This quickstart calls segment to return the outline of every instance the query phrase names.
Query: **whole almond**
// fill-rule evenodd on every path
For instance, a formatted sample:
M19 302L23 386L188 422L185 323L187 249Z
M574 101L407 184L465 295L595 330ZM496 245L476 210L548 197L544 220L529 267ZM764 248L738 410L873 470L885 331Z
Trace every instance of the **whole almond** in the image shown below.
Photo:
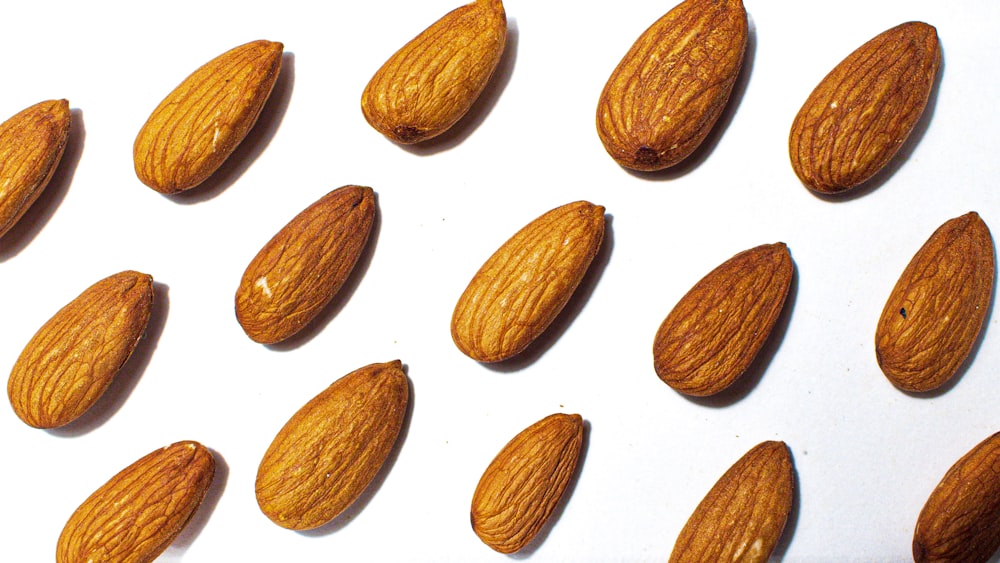
M967 358L981 331L992 297L994 278L994 246L989 229L976 212L971 212L946 222L938 228L913 257L896 283L884 307L876 329L875 342L877 360L886 377L899 388L907 391L922 392L936 389L952 378Z
M766 562L779 541L792 507L795 482L794 468L786 443L778 441L767 441L755 446L726 471L695 509L679 535L669 560L671 563L721 561Z
M548 327L572 296L600 247L605 227L604 208L585 201L578 201L553 209L528 224L501 246L483 265L473 278L457 303L451 322L451 334L456 345L463 353L480 362L494 362L511 358L523 350Z
M49 100L34 105L22 111L0 124L0 211L0 237L9 231L37 199L50 181L60 161L69 136L71 120L69 105L66 100Z
M236 313L238 321L250 338L259 343L276 343L294 335L315 318L339 291L361 256L373 227L375 214L375 196L371 187L345 186L330 192L297 215L264 246L246 268L236 294Z
M393 141L406 144L427 140L444 132L464 116L483 91L501 59L506 40L507 22L501 0L476 0L448 13L404 46L385 62L368 83L362 95L361 106L364 116L371 126Z
M793 169L802 182L813 191L830 194L842 192L862 184L885 166L897 152L912 131L927 104L941 60L941 56L936 29L923 22L908 22L888 30L867 42L842 61L816 86L795 117L789 135L789 152Z
M334 519L358 498L380 470L394 447L405 417L409 395L408 383L400 362L396 361L369 365L340 378L296 412L275 437L260 463L256 479L256 498L262 512L275 523L285 528L297 530L313 529Z
M125 563L144 563L154 561L181 532L200 506L210 487L214 475L215 461L211 451L197 442L183 441L154 451L138 460L114 476L83 502L72 515L64 527L57 542L56 559L58 563L118 562Z
M741 252L714 269L689 290L663 321L656 334L653 348L654 368L660 379L681 393L696 396L708 396L721 392L737 380L751 364L767 340L782 310L793 278L794 266L786 245L780 242L760 246Z
M610 76L600 97L596 117L598 134L608 153L623 167L643 171L656 171L675 165L694 152L711 130L725 108L742 65L748 34L747 16L741 0L685 0L659 19L638 38Z
M282 43L258 40L237 47L208 62L189 76L169 94L152 113L138 134L133 147L135 173L143 183L160 193L171 194L190 189L200 184L216 171L237 147L256 122L280 72L283 49Z
M576 470L583 441L583 421L581 415L553 414L533 424L514 437L497 455L486 469L476 488L471 505L471 520L473 530L486 545L501 553L512 553L521 549L535 537L549 518L563 495Z
M153 299L153 284L151 276L133 271L123 271L95 283L61 309L39 329L24 348L12 369L7 386L8 396L14 411L26 424L39 428L53 428L67 424L86 412L100 397L133 352L149 321Z

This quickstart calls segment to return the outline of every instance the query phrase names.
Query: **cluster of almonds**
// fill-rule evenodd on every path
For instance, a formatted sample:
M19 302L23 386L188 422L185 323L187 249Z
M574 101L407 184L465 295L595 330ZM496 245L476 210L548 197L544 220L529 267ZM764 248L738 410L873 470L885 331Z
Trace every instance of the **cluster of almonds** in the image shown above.
M624 167L647 171L669 167L688 157L707 135L724 109L741 67L747 36L747 16L740 0L685 0L642 33L611 75L598 103L597 131L609 154ZM299 530L319 527L343 513L375 478L396 443L408 407L409 383L399 360L368 365L342 377L296 412L275 437L257 469L256 494L261 511L279 526ZM910 22L884 32L852 53L815 88L793 122L788 143L793 169L808 187L822 193L842 192L867 181L890 160L915 125L929 97L941 60L935 29L926 23ZM877 361L888 378L902 390L922 392L943 386L967 358L983 326L993 290L994 251L989 229L972 211L941 226L911 260L888 299L876 332ZM545 331L571 297L601 247L605 224L604 207L580 200L548 211L516 233L483 264L455 305L451 334L461 352L478 362L498 362L517 356ZM97 282L53 316L28 343L12 369L7 390L14 412L31 427L52 428L73 422L97 401L134 349L149 320L154 298L152 276L127 270ZM768 338L785 304L795 269L787 245L778 242L742 251L706 275L670 311L654 337L654 371L679 393L703 397L724 391L746 371ZM228 158L256 122L280 71L283 45L257 40L224 53L189 75L153 112L134 142L135 171L142 183L169 195L199 186ZM249 337L260 344L282 342L308 325L341 289L366 246L374 221L376 201L371 187L346 186L330 192L297 215L265 245L247 267L234 297L237 320ZM508 23L500 0L477 0L447 14L390 57L365 88L360 105L370 125L397 143L415 143L441 134L465 114L487 84L503 53ZM152 452L111 478L72 514L57 543L57 561L152 560L176 537L201 503L212 481L215 463L208 448L186 440ZM485 470L472 498L471 526L484 543L505 554L520 550L540 532L576 473L585 429L581 415L552 414L515 435ZM782 442L764 442L751 449L721 477L694 511L678 538L670 561L766 560L779 540L792 505L795 476L789 448ZM919 515L912 548L915 560L978 561L988 559L1000 543L1000 473L1000 435L992 436L956 463L940 483ZM6 187L0 202L0 234L9 230L44 189L66 145L70 121L67 101L33 105L0 126L0 177Z

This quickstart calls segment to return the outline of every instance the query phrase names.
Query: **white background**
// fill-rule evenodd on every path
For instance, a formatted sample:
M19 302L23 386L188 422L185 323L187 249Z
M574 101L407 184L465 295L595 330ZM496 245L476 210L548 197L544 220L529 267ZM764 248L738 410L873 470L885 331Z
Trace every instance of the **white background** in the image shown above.
M2 116L46 99L68 98L74 113L70 145L53 183L16 229L0 240L0 365L11 366L37 327L94 281L127 268L153 274L157 293L152 323L134 355L95 409L67 428L47 432L26 427L6 405L0 411L3 561L51 561L62 526L77 505L108 478L149 451L181 439L197 439L218 454L217 478L199 514L161 561L503 561L469 529L469 503L480 475L497 451L522 428L553 412L581 413L589 425L582 470L553 526L518 561L658 561L666 558L684 521L719 476L748 449L763 440L784 439L793 453L799 486L796 506L775 556L786 561L907 561L915 518L936 483L955 460L1000 427L998 321L991 315L973 359L952 386L927 396L906 395L889 384L874 361L873 332L884 301L909 258L942 222L972 210L1000 229L997 33L1000 5L992 0L745 1L752 28L744 69L728 109L702 152L673 172L650 175L629 174L607 157L594 129L596 101L611 70L642 31L672 7L672 3L632 0L603 3L508 0L508 49L489 90L455 131L425 147L400 148L365 123L358 104L365 83L391 53L458 3L451 0L340 2L179 1L116 5L61 1L9 3L4 9ZM812 88L841 59L877 33L910 19L935 24L943 47L943 70L926 115L900 155L874 185L836 199L819 199L800 184L789 166L786 143L791 120ZM407 366L413 407L393 457L362 501L333 524L307 534L280 529L258 510L252 490L258 462L275 433L298 408L334 380L363 365L399 358ZM454 303L478 267L509 236L546 210L581 198L606 206L610 224L604 248L569 309L527 357L497 369L464 357L451 342L448 325ZM662 384L652 369L652 335L674 304L706 272L742 249L786 241L797 267L790 301L762 361L724 398L689 400ZM352 183L372 186L378 194L379 219L372 243L349 287L314 327L291 344L268 347L250 342L234 319L233 299L241 274L258 249L293 216L334 187ZM165 198L142 185L133 174L130 146L155 105L192 70L232 47L259 38L284 42L286 54L276 89L253 133L215 180L185 195Z

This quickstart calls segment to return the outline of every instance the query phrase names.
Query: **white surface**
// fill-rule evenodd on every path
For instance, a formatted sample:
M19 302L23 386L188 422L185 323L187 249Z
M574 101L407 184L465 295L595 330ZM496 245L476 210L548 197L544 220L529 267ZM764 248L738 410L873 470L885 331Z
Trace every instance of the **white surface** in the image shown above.
M595 104L608 75L637 36L674 3L628 0L602 4L508 0L509 50L487 96L448 139L422 148L402 149L369 128L358 101L368 78L393 51L460 1L389 1L373 3L182 1L97 6L78 2L14 3L4 8L5 87L0 90L0 114L6 117L40 100L66 97L75 111L71 143L55 182L14 232L1 240L0 365L11 366L29 338L53 313L94 281L126 268L149 272L159 284L155 316L146 339L94 413L66 429L48 432L28 428L5 406L1 410L4 561L51 561L59 531L75 507L113 474L155 448L183 439L196 439L219 453L220 469L205 507L161 561L505 561L478 540L469 527L468 508L477 479L500 447L525 426L555 411L579 412L589 424L586 455L575 488L546 537L524 559L538 561L663 561L693 508L727 467L759 441L781 438L792 448L799 482L798 503L777 554L787 561L907 561L917 512L951 463L1000 427L996 314L990 316L981 345L965 373L945 392L917 398L893 389L875 364L872 334L886 296L913 253L944 220L975 209L994 230L1000 228L997 99L1000 4L990 0L951 3L927 0L809 2L746 0L753 32L744 72L729 109L699 160L667 175L640 176L623 171L605 154L594 129ZM918 18L938 27L945 63L931 112L882 185L833 202L814 197L798 182L788 163L786 139L793 116L816 83L848 53L884 29ZM316 533L280 529L259 512L252 491L257 465L272 437L291 414L333 380L365 364L399 358L406 364L413 395L412 414L394 460L359 509ZM507 237L542 212L580 198L604 205L611 219L607 246L549 346L506 371L482 366L463 356L450 341L448 325L453 305L476 269ZM723 400L689 401L661 383L652 370L651 345L656 328L682 294L712 268L742 249L779 240L788 243L798 270L788 312L764 362L738 393ZM162 97L195 68L233 46L258 38L283 41L288 56L277 90L240 157L251 159L216 186L169 199L143 186L132 172L131 148L136 132ZM378 194L380 219L374 245L348 296L295 346L264 347L249 341L234 319L233 298L242 270L262 245L294 215L331 189L348 183L371 185Z

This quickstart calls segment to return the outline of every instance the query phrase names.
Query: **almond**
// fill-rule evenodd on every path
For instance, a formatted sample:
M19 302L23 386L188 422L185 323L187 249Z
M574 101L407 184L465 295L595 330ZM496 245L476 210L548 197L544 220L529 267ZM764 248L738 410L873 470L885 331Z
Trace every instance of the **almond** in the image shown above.
M446 131L464 115L481 94L501 59L506 40L507 22L501 0L476 0L448 13L404 46L385 62L371 79L362 94L361 107L365 118L373 128L397 143L410 144L430 139Z
M71 120L69 105L66 100L49 100L34 105L21 111L0 125L0 236L9 231L37 199L50 181L60 161L69 136Z
M779 540L792 507L795 482L794 468L787 445L779 441L767 441L755 446L726 471L695 509L679 535L669 560L672 563L718 561L767 562Z
M294 335L315 318L338 292L348 278L364 249L373 227L375 214L375 196L371 187L345 186L330 192L300 213L274 236L258 253L245 270L236 294L236 315L240 324L251 339L260 343L276 343Z
M95 283L61 309L39 329L24 348L12 369L6 390L16 415L31 427L52 428L67 424L86 412L106 390L111 381L133 352L149 321L153 299L152 276L133 271L123 271Z
M681 393L696 396L708 396L721 392L737 380L751 364L767 340L782 310L792 281L794 266L786 245L778 243L759 246L739 253L710 272L684 295L664 320L656 333L653 349L655 371L660 379Z
M150 453L118 473L86 499L72 515L64 527L57 542L56 559L58 563L82 563L104 561L142 563L154 561L182 531L201 504L212 482L215 468L215 458L207 448L194 441L182 441Z
M501 246L483 265L473 278L457 303L451 322L452 339L462 352L479 362L495 362L510 358L522 351L549 326L568 301L579 284L600 247L605 227L604 208L585 201L578 201L553 209L528 224Z
M496 551L503 553L516 552L532 541L552 514L574 474L579 460L583 439L583 421L581 415L553 414L531 425L508 442L489 465L479 481L472 500L471 513L472 528L483 542Z
M654 23L638 38L610 76L601 95L597 110L597 131L608 153L623 167L643 171L656 171L675 165L690 155L704 140L724 110L742 65L748 34L747 16L741 0L685 0Z
M380 470L394 447L403 424L407 408L409 389L400 361L369 365L340 378L296 412L275 437L260 463L256 479L256 496L261 511L280 527L297 530L313 529L333 520L358 498Z
M283 48L282 43L258 40L237 47L208 62L189 76L169 94L152 113L138 134L133 147L135 172L143 183L160 193L171 194L190 189L202 183L230 156L254 125L274 85L280 70Z
M923 22L908 22L883 32L857 49L835 67L813 90L794 119L789 136L789 152L793 169L802 182L813 191L829 194L843 192L861 184L873 176L889 162L909 136L924 110L931 93L941 60L941 56L936 29Z
M994 247L989 229L976 212L971 212L946 222L937 229L913 257L894 287L883 310L876 329L875 342L877 360L886 377L899 388L907 391L922 392L936 389L952 378L967 358L981 331L992 297L994 278Z

